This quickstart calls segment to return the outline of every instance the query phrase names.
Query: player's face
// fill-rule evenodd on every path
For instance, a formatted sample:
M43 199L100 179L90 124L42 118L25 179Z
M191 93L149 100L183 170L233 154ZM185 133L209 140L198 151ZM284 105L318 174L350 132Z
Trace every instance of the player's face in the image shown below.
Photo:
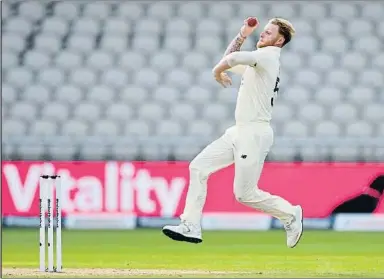
M259 40L257 43L257 48L259 48L278 45L283 42L283 38L279 33L279 28L278 26L274 24L268 23L263 30L260 35Z

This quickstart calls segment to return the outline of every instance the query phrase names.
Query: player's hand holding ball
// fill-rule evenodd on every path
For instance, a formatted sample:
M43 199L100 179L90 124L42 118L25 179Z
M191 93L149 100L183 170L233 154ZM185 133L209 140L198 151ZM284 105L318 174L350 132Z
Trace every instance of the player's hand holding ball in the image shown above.
M259 23L256 17L249 17L245 20L244 21L244 25L241 27L240 32L241 36L243 37L247 37L252 34L257 27L258 27Z

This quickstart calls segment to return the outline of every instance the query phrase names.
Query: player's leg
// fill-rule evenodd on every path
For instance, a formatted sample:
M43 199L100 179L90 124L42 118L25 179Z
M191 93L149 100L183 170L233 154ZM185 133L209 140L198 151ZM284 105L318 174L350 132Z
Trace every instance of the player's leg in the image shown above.
M302 210L300 206L294 206L286 200L276 195L273 195L258 188L257 184L261 174L265 159L273 142L273 132L268 128L260 128L261 131L257 133L240 135L235 145L235 170L234 193L237 200L243 204L251 207L273 216L281 220L287 232L287 246L294 247L300 239L302 232Z
M197 243L202 242L201 225L201 220L203 208L206 200L207 190L207 182L210 175L219 170L232 164L234 159L233 154L233 147L231 138L226 131L224 135L210 144L199 153L191 162L189 166L190 181L184 210L181 216L181 224L178 226L165 226L163 229L164 234L175 240Z

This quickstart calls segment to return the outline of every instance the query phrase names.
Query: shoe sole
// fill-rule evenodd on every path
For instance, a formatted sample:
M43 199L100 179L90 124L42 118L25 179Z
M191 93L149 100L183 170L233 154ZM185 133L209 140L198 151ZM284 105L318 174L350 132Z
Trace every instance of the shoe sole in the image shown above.
M289 248L293 248L296 247L300 240L303 234L303 211L302 207L300 207L301 211L301 232L295 244L291 247Z
M187 242L197 244L202 242L202 239L197 238L189 237L186 236L168 229L163 229L162 231L164 234L165 235L173 240L178 241Z

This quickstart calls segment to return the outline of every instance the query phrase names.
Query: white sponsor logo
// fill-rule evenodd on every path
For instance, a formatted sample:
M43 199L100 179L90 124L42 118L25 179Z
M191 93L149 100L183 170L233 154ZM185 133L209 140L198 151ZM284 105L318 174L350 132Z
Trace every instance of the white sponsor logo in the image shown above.
M38 193L37 189L39 184L40 174L57 174L61 176L62 199L62 210L68 212L132 212L135 208L146 214L150 214L158 212L163 216L170 216L174 215L187 182L184 177L173 177L169 182L163 177L156 177L152 176L149 170L144 168L137 168L131 163L125 163L119 164L115 162L106 162L104 170L105 172L103 180L96 176L84 176L76 178L72 176L69 169L55 169L54 165L50 163L42 164L31 164L23 182L17 166L13 164L6 164L3 168L3 174L7 182L11 197L17 211L21 213L30 211L32 205L35 197Z

